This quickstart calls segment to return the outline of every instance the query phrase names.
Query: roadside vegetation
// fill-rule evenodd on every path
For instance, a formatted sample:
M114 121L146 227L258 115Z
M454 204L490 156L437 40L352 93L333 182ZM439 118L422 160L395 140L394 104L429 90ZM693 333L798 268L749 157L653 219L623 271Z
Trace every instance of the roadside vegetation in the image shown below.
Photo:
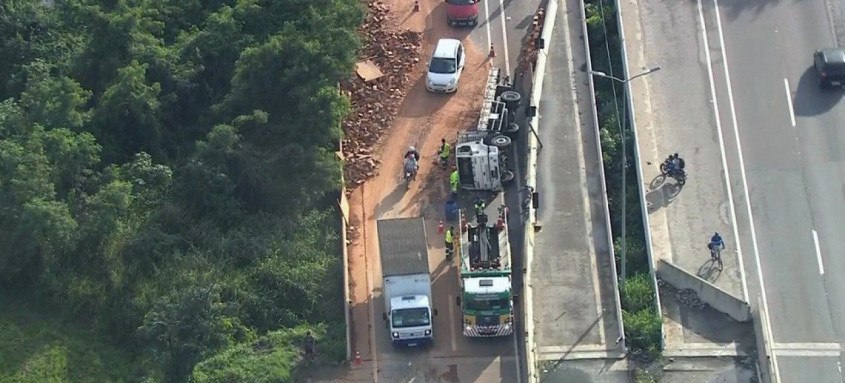
M0 3L0 224L0 344L0 381L29 382L263 382L291 382L304 365L339 363L345 355L341 249L337 203L341 182L341 164L334 152L342 134L339 124L351 106L336 86L350 74L360 46L356 32L364 16L358 0L329 0L316 3L305 0L17 0ZM309 329L316 337L318 356L303 357L302 338Z
M624 327L627 343L633 356L645 362L651 361L659 356L661 351L661 322L654 297L655 287L650 279L641 205L638 190L639 186L635 167L639 165L634 158L636 147L629 123L624 123L624 137L620 131L620 119L625 101L624 86L618 82L596 77L595 86L604 165L615 252L617 256L617 271L621 270L618 257L621 252L621 221L626 216L627 282L620 290ZM618 33L616 13L616 4L614 0L584 0L585 4L593 70L598 71L621 78L625 77L622 62L621 42ZM626 211L622 212L622 185L623 155L627 157L627 192ZM627 153L622 153L622 139L624 139Z

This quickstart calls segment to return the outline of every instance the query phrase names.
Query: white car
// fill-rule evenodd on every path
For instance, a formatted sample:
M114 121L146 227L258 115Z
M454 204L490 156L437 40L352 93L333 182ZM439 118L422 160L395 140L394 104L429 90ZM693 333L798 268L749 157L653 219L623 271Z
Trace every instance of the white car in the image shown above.
M451 93L456 91L465 62L465 54L463 45L458 39L440 39L437 44L429 64L426 80L426 89L433 92Z

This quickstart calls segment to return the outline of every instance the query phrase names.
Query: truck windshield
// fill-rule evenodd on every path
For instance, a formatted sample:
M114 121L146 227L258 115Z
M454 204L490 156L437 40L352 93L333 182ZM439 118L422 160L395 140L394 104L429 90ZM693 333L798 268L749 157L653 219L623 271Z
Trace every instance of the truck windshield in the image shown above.
M478 299L474 297L467 304L467 309L472 310L497 310L510 308L510 303L508 299L503 299L499 298L493 299Z
M478 2L478 0L446 0L447 4L452 5L470 5L474 4Z
M455 59L447 58L432 58L429 69L429 73L446 74L451 74L456 73L457 68L457 64Z
M422 326L426 326L430 325L430 319L429 310L426 308L414 308L412 309L398 309L393 311L392 318L392 324L393 328L415 327Z

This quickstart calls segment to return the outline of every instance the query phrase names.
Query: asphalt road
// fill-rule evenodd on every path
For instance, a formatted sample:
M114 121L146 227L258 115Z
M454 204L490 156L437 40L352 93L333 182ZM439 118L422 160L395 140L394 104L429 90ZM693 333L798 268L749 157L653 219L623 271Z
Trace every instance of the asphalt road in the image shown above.
M538 360L548 360L610 357L621 352L619 317L615 302L614 275L606 222L606 208L602 192L602 177L589 96L585 73L574 69L585 62L585 51L577 38L580 24L569 19L566 14L577 11L577 2L566 2L559 7L549 47L539 112L539 140L543 146L538 153L536 189L540 200L537 217L541 230L536 232L532 270L534 326Z
M657 132L650 137L642 133L639 140L654 143L640 154L656 162L669 151L678 151L686 156L691 178L673 202L656 208L668 210L666 223L683 222L670 218L684 216L687 222L701 221L704 225L679 225L683 230L694 231L684 239L702 248L713 227L723 227L731 243L729 255L736 254L734 265L727 264L716 284L728 285L738 297L747 296L754 309L770 319L776 368L782 382L843 382L841 348L845 337L845 280L838 271L845 269L845 260L840 256L845 240L841 233L845 220L845 188L841 179L845 172L845 137L842 131L845 115L841 92L820 92L812 68L812 52L819 47L845 44L841 3L822 0L693 0L682 2L635 1L643 27L643 47L632 53L631 75L641 66L660 65L664 70L632 83L634 98L647 99L637 113L638 130ZM731 282L745 275L748 288ZM677 234L662 234L674 246ZM690 272L695 263L685 262L684 266ZM676 258L683 252L672 251Z
M842 232L845 220L845 190L842 180L845 169L845 136L841 130L845 120L845 105L840 102L842 92L822 92L817 88L812 67L812 52L819 47L836 45L836 36L842 33L842 18L836 3L824 1L751 2L732 0L719 2L720 29L717 21L715 32L724 35L727 65L736 113L736 125L743 156L736 159L744 163L753 220L745 216L754 230L749 249L756 248L770 317L779 372L783 382L801 381L838 382L843 381L841 348L845 336L845 279L839 271L845 269L845 261L840 255L845 242Z

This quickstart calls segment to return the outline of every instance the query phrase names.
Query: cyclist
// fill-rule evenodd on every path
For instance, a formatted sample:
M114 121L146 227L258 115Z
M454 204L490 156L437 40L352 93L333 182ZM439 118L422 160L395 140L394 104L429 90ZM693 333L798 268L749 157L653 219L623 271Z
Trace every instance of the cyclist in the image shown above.
M722 238L717 231L713 234L708 245L708 248L711 252L711 258L718 261L721 265L721 261L720 257L719 252L725 248L724 242Z

